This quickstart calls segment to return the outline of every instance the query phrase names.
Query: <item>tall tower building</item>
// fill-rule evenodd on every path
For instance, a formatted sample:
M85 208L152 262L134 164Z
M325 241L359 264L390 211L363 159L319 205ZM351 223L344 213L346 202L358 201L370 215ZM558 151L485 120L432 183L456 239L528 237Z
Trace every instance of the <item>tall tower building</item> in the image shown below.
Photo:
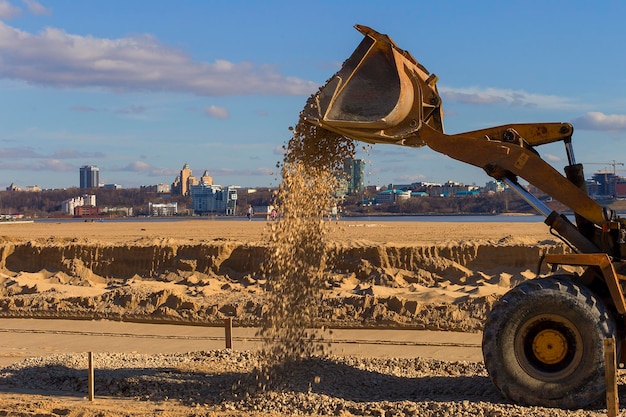
M99 168L96 166L89 165L85 165L80 168L80 188L82 189L95 188L99 187Z
M189 181L192 176L192 171L187 163L185 163L181 171L180 170L181 188L181 195L185 196L189 194Z
M347 177L347 191L349 194L358 193L363 193L365 188L364 185L364 181L365 161L362 159L353 159L349 158L344 161L344 172Z
M181 181L181 195L187 195L189 191L188 186L188 181L189 179L192 175L192 171L187 163L185 163L180 173Z
M203 175L201 177L200 184L212 185L213 183L213 181L212 176L209 175L208 170L205 170Z
M187 163L185 163L179 174L176 178L171 187L173 194L185 196L190 194L190 187L199 184L198 178L192 175L192 171Z

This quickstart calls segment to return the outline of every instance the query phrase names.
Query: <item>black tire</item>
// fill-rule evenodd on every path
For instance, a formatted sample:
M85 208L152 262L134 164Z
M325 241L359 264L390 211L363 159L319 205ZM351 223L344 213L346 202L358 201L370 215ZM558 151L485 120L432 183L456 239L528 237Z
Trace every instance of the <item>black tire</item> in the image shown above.
M583 407L601 398L605 392L604 338L616 337L614 320L604 303L589 289L573 282L566 276L554 276L527 281L512 289L495 304L485 324L483 334L483 355L486 368L494 384L509 399L519 404L574 409Z

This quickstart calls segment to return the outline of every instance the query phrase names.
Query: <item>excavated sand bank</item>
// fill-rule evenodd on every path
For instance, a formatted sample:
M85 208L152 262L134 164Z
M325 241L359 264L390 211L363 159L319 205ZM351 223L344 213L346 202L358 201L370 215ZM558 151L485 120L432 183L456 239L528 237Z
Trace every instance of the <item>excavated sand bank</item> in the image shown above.
M0 235L4 235L0 248L0 317L68 317L221 324L226 317L233 317L238 325L256 325L264 308L263 278L259 271L268 250L263 240L265 222L195 220L176 222L109 222L97 223L71 222L0 225ZM515 284L535 276L540 256L544 253L562 252L565 248L549 234L545 225L538 223L448 223L370 222L351 221L332 224L332 253L335 261L326 284L323 319L325 324L337 327L402 326L426 329L478 331L493 301Z

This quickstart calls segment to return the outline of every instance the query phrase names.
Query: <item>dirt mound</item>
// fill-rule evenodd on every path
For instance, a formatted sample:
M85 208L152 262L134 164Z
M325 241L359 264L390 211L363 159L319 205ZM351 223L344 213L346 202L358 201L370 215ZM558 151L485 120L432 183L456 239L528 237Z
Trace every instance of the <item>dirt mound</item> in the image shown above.
M265 282L260 268L267 255L268 246L228 241L194 243L169 239L157 241L153 239L121 244L50 240L6 242L0 246L0 315L4 317L71 317L172 322L196 322L221 324L225 318L232 317L240 325L258 325L266 306ZM381 245L367 241L334 243L329 251L333 260L324 285L320 319L324 324L337 327L356 326L393 326L445 330L479 330L492 304L499 296L518 283L535 276L537 261L543 253L562 253L565 247L550 240L532 244L504 240L495 242L462 242L439 245Z

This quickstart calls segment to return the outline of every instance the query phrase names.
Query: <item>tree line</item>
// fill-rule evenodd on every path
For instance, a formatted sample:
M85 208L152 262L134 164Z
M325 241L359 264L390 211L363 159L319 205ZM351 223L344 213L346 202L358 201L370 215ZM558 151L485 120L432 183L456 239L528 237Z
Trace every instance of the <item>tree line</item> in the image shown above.
M414 197L404 200L400 200L393 203L377 205L368 205L360 204L358 197L352 196L347 199L343 209L355 214L380 214L384 213L395 214L490 214L513 213L534 213L534 209L515 193L508 191L498 193L447 197L426 196Z

